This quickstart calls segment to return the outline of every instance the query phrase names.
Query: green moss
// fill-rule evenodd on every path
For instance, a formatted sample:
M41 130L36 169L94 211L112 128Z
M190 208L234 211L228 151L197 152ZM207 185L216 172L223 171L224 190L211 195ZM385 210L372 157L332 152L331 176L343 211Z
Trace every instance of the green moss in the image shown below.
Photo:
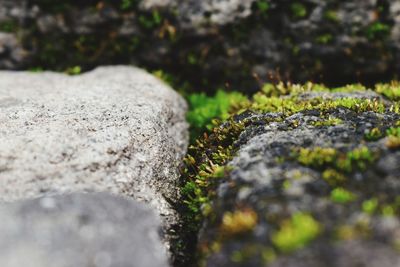
M328 168L322 173L322 177L329 185L334 186L334 187L344 183L347 180L345 175L338 171L332 168Z
M189 95L188 99L190 110L187 115L187 119L191 126L192 136L197 137L203 132L207 130L211 130L215 125L212 120L217 119L225 120L229 118L230 111L240 104L247 101L247 98L240 93L236 92L226 92L219 89L214 97L210 97L203 93Z
M382 215L386 217L391 217L395 216L395 208L391 205L384 205L382 208Z
M35 68L31 68L30 67L29 72L35 73L39 73L44 72L44 69L40 67L33 67Z
M184 181L182 192L183 200L186 205L187 210L185 214L186 221L189 229L197 229L202 217L207 215L210 210L209 205L210 199L214 194L213 189L218 183L219 178L224 177L229 170L225 165L233 156L234 151L232 145L244 128L243 122L237 122L230 120L223 126L214 128L209 136L207 135L197 140L195 145L189 147L189 152L187 156L184 160L185 166L183 172Z
M337 152L335 149L331 148L325 148L317 147L313 149L312 150L304 148L300 148L300 150L298 153L297 158L298 162L304 165L308 166L312 166L318 168L324 166L333 164L335 161L337 156Z
M362 208L363 212L364 212L371 215L377 210L378 206L378 200L376 198L372 198L372 199L367 200L362 203Z
M256 2L256 6L259 11L264 14L266 14L270 7L270 5L268 1L266 0L259 0Z
M371 163L377 158L377 154L372 152L366 146L362 146L347 152L348 153L339 152L332 148L325 148L317 147L310 149L305 148L295 149L292 155L298 162L306 166L310 166L315 168L324 170L329 169L334 169L342 173L350 173L356 170L365 170L367 166Z
M237 210L233 212L227 212L223 215L222 222L220 229L224 239L235 235L239 235L253 230L257 224L258 216L256 212L250 209L246 209L244 210Z
M291 9L293 17L298 18L303 18L307 16L307 10L305 6L299 2L294 2L296 3L292 3L290 7L291 7Z
M328 20L332 21L333 22L338 22L339 20L338 14L336 10L329 10L325 12L324 17Z
M371 40L375 40L387 37L389 35L390 31L390 26L386 24L380 22L376 22L372 24L367 28L366 33L367 38Z
M375 111L373 112L381 113L385 112L387 109L384 103L378 99L373 100L367 99L360 99L348 97L336 99L325 99L321 97L316 97L309 99L304 99L298 98L298 95L303 92L312 91L323 91L328 90L324 87L311 84L302 86L298 85L291 85L290 87L280 86L265 85L262 92L254 95L253 97L253 101L247 108L248 108L256 112L281 112L288 116L298 112L306 110L313 110L327 111L339 107L343 107L358 112ZM287 95L287 97L281 98L277 95ZM352 86L345 90L355 90Z
M374 128L372 129L367 131L364 136L367 141L375 141L380 139L383 135L379 128Z
M361 170L365 170L370 163L374 162L374 161L377 157L377 155L372 152L368 147L364 146L360 147L350 151L346 154L346 158L343 160L346 162L343 169L350 172L352 168L347 166L352 166L356 168ZM340 167L340 165L337 166Z
M327 44L331 42L332 42L333 38L333 35L328 33L326 34L321 35L316 38L316 42L322 44Z
M188 54L187 59L187 60L190 65L195 65L199 63L197 62L199 62L197 57L195 56L197 55L192 54Z
M158 11L159 10L154 10L150 13L152 14L143 14L138 17L139 23L143 28L150 30L155 28L161 25L163 19L161 15Z
M392 127L387 130L387 135L390 136L396 137L400 137L400 127Z
M79 66L73 66L75 67L71 67L67 69L66 70L65 72L70 75L77 75L81 73L82 71L81 67Z
M336 188L331 191L330 199L335 203L344 204L352 201L355 200L356 196L352 193L343 188L339 188Z
M335 126L343 123L343 121L342 120L338 118L332 117L329 116L326 120L313 122L312 125L313 125L317 127L331 126Z
M137 2L136 0L122 0L120 6L121 9L123 10L127 10L132 8L136 6Z
M389 84L377 84L375 88L376 92L377 92L385 96L391 100L398 101L400 101L400 86L399 82L393 82Z
M12 33L16 32L18 28L18 24L16 22L12 21L7 21L3 22L0 22L0 32L3 32Z
M367 89L364 85L360 84L350 84L352 85L348 85L340 87L333 88L331 91L333 92L342 93L350 93L362 91L361 92L368 90Z
M281 251L285 253L291 252L304 247L313 240L319 235L322 229L321 225L310 215L305 213L294 213L291 218L283 222L279 231L275 232L272 237L272 241L275 246Z

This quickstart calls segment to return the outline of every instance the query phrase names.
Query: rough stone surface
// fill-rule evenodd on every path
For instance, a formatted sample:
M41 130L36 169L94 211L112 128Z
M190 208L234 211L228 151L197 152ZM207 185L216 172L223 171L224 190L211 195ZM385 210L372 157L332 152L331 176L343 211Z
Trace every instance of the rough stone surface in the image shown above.
M236 156L228 163L229 171L216 189L213 204L201 231L199 248L206 254L205 266L272 266L277 267L300 266L314 267L327 266L333 267L348 266L400 266L400 255L398 249L400 238L400 197L400 154L397 146L390 146L388 137L384 135L388 128L399 124L400 115L387 109L384 113L369 111L358 112L342 107L322 111L312 109L287 116L281 113L244 113L236 117L236 121L247 121L243 130L234 145L237 150ZM300 148L310 151L319 148L332 149L341 155L334 162L322 164L314 163L307 165L298 160L296 156ZM351 97L370 99L379 99L377 94L366 91L354 93L313 93L314 97L322 97L336 99ZM338 168L338 161L347 157L354 157L350 171L339 172L344 176L328 177L326 170ZM359 156L344 156L349 152L361 148L368 149L372 155L368 161ZM301 229L296 231L292 220L297 213L302 215L305 222ZM366 140L366 133L377 127L383 135L374 140ZM311 99L311 93L298 95L298 99ZM338 123L325 124L328 118L340 119ZM299 237L305 232L315 230L311 237ZM323 151L316 154L316 160L324 160ZM352 196L343 200L342 188ZM288 230L277 239L277 235L285 226ZM294 244L299 245L286 251L284 247ZM305 160L311 160L312 155L306 154ZM387 102L387 107L394 103Z
M171 203L177 200L178 165L186 150L187 142L187 125L185 121L186 102L179 95L162 82L151 75L139 69L131 67L116 66L99 68L89 73L72 77L56 73L0 72L0 200L11 201L41 196L80 192L104 191L130 197L150 203L163 218L166 228L177 222L177 215Z
M201 88L213 88L227 83L236 89L249 90L258 86L259 79L302 81L310 80L344 84L350 81L374 82L395 77L399 73L400 27L400 0L339 1L335 0L302 0L294 2L287 0L187 0L98 1L92 0L83 2L78 0L48 1L3 0L0 4L0 31L11 32L20 45L9 46L10 53L0 54L0 68L17 68L40 67L63 70L78 64L86 69L100 64L123 63L133 63L153 69L163 69ZM13 55L18 55L22 46L27 56L11 59ZM253 79L253 73L258 75L258 79ZM197 75L201 69L203 75Z
M22 266L41 267L79 267L128 267L163 267L168 266L166 254L159 235L160 229L160 221L154 212L143 205L133 200L114 196L104 193L96 193L92 194L75 194L64 196L49 197L4 204L0 204L0 266L5 267L18 267Z

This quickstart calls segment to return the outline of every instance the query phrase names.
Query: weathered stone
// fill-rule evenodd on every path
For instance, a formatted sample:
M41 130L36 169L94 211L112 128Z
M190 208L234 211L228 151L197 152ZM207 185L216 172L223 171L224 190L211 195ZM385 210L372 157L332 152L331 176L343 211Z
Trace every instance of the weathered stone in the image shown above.
M129 266L146 267L168 267L166 252L159 235L160 231L160 221L153 211L144 205L133 200L114 196L104 193L94 193L92 194L73 194L65 196L46 197L33 200L20 201L0 205L0 267L18 267L22 266L41 267L74 267L78 266L85 267L125 267Z
M295 114L285 113L246 112L234 117L234 122L227 122L220 127L229 129L231 123L242 123L244 128L233 145L235 156L227 164L227 172L215 189L209 189L213 200L212 205L203 207L206 218L201 231L199 248L205 257L205 266L308 266L312 267L327 266L396 266L400 264L398 245L400 241L400 186L399 165L400 159L398 134L400 115L392 110L397 103L382 98L371 91L359 91L350 93L309 92L281 97L281 101L286 98L313 103L304 110ZM370 106L363 109L360 104L323 109L317 107L318 99L325 99L320 103L328 103L329 99L344 100L342 99L357 99ZM213 154L206 149L203 156L213 158ZM216 147L227 144L211 143Z
M103 191L131 197L149 203L163 218L164 226L168 228L177 222L177 215L171 204L178 198L178 166L186 150L188 137L185 119L186 103L181 97L164 83L142 70L131 67L100 67L89 73L72 77L56 73L0 72L0 199L4 201L12 201L34 197L79 192L92 192Z

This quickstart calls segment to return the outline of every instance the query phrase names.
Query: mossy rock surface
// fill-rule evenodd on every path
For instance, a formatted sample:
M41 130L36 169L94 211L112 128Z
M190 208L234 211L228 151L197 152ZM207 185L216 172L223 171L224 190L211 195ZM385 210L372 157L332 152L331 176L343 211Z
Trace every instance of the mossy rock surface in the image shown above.
M310 80L338 84L359 81L367 83L392 79L399 73L400 21L398 2L386 0L347 1L303 0L296 1L282 0L190 0L186 1L168 0L95 0L85 1L69 0L57 1L39 0L21 1L5 0L0 2L0 31L14 34L13 43L1 35L0 68L15 69L39 69L64 70L74 66L82 66L82 71L106 64L135 64L153 70L162 69L178 77L179 81L189 81L194 89L213 91L219 87L254 92L264 80L289 80L295 82L304 82Z
M398 102L389 99L371 90L356 86L333 90L308 85L301 87L272 87L259 94L230 120L217 127L212 134L198 141L197 146L192 147L187 166L186 180L197 185L197 191L188 195L188 203L199 206L198 217L201 225L198 248L201 266L365 266L397 266L400 262L400 218L400 130ZM233 125L240 127L233 138L226 138L224 129L232 129ZM224 161L217 157L218 153L224 155ZM281 102L274 102L275 96ZM206 169L213 165L213 170Z

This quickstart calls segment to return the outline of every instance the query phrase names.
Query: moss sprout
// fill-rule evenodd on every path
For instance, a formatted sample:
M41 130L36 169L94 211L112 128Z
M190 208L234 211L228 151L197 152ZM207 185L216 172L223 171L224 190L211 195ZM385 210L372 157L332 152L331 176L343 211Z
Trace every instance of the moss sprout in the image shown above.
M333 164L337 156L337 152L335 149L331 148L325 148L317 147L313 149L312 150L303 148L301 148L297 156L297 158L298 162L302 164L307 166L320 167L327 165Z
M267 13L268 9L269 11L270 6L269 2L266 0L259 0L257 1L256 2L256 6L259 11L263 14Z
M331 191L330 199L334 202L336 203L343 204L350 202L356 199L356 197L354 194L347 190L343 188L339 187L340 188L335 188L335 189Z
M343 121L341 119L329 116L326 120L318 121L312 123L312 125L316 126L317 127L331 126L335 126L343 123Z
M320 233L322 229L321 225L309 214L303 213L294 213L290 219L283 221L280 230L274 233L272 237L272 241L275 246L281 251L285 253L291 252L298 249L305 247L308 243L315 239Z
M214 119L226 120L229 117L230 111L240 104L247 101L247 98L240 93L236 92L227 92L219 90L214 97L210 97L203 93L189 95L188 99L190 107L190 110L187 115L187 119L190 124L192 128L192 136L197 137L203 132L207 130L211 130L215 125L213 122Z
M322 44L327 44L331 42L332 42L333 38L333 35L328 33L326 34L321 35L316 38L316 42Z
M298 2L295 2L291 4L291 9L293 17L297 18L297 19L306 17L307 15L307 8L302 4Z
M391 100L398 101L400 101L400 83L398 82L391 82L393 83L385 84L377 84L375 87L376 92L377 92L383 95Z
M372 24L367 28L366 33L367 38L371 40L375 40L379 38L383 38L387 37L390 31L390 26L386 24L380 22L376 22Z
M336 186L342 184L347 180L345 175L338 171L332 168L328 168L330 169L326 169L322 174L322 177L328 184L332 186Z
M221 230L224 237L245 233L254 229L257 224L258 218L257 214L251 209L244 210L239 210L232 212L227 212L224 214L222 219Z
M74 66L69 68L65 71L65 72L70 75L77 75L81 73L82 72L82 68L79 66Z
M383 135L379 128L374 128L372 129L367 131L364 136L367 141L375 141L381 138Z
M7 21L3 22L0 22L0 32L6 32L11 33L16 32L18 28L18 24L16 22L12 21Z
M364 212L371 215L377 210L378 204L378 200L376 198L372 198L368 200L365 200L362 204L362 208L363 212Z
M329 10L325 12L324 17L328 20L332 21L333 22L338 22L339 20L338 12L335 10Z

